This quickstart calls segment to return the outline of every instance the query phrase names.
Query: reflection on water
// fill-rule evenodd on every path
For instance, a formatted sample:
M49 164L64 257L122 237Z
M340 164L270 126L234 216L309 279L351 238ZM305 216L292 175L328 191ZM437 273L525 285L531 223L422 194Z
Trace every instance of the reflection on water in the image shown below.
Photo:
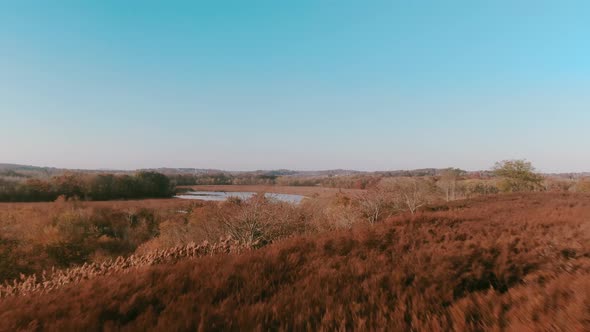
M251 197L257 193L251 192L227 192L205 191L190 191L176 196L177 198L186 199L193 199L211 201L223 201L231 197L236 197L242 199L247 199ZM285 202L295 203L299 203L303 200L304 196L300 195L287 194L271 193L266 193L265 196L270 199L273 199Z

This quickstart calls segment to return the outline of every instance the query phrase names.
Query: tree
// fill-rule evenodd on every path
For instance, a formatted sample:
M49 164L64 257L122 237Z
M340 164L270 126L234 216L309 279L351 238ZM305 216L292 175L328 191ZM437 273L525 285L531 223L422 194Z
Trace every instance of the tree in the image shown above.
M436 188L433 182L423 178L409 177L401 177L389 180L381 184L389 192L393 194L394 203L398 210L405 210L409 211L413 214L421 207L429 203L435 199L436 192Z
M516 192L540 190L542 186L543 177L535 172L535 169L530 162L523 160L507 160L496 163L493 169L495 175L502 178L502 180L499 185L501 191L508 192Z
M118 193L113 191L115 181L116 177L112 174L98 174L90 181L89 188L89 193L92 200L106 200L116 198L121 198Z
M213 223L218 227L222 228L223 232L242 244L255 247L260 247L270 243L280 238L286 237L290 235L303 232L305 225L304 221L300 218L295 209L291 204L280 202L275 202L265 197L264 193L259 193L245 201L238 198L231 199L218 206L218 209L212 219Z
M379 221L390 216L392 214L391 207L393 206L392 201L393 195L383 188L379 187L369 190L358 197L357 202L359 210L362 215L370 224L374 224Z
M66 196L66 198L76 198L84 199L85 189L85 182L82 174L70 173L69 172L62 175L52 178L51 181L56 188L59 193Z
M173 193L173 188L169 178L162 174L155 172L147 171L143 171L136 174L135 177L136 181L138 181L138 185L141 189L141 197L153 197L157 198L164 197L170 197Z
M448 202L456 199L457 180L466 172L462 170L455 168L449 168L442 171L440 178L437 184L445 193L446 201Z

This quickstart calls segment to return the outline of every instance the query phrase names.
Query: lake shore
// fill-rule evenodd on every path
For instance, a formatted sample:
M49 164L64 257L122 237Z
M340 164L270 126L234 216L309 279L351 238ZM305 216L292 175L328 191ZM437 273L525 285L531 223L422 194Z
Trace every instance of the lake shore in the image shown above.
M323 198L332 197L339 193L351 194L354 195L364 193L366 190L356 189L345 189L320 187L298 186L283 186L261 185L195 185L193 186L178 186L179 189L188 189L196 191L214 191L237 192L246 192L287 194L298 195L309 197L321 197Z

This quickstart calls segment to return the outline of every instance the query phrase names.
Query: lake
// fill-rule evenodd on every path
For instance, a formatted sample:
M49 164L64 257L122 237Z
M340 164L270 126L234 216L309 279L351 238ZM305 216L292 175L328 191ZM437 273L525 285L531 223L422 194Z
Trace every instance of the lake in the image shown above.
M236 197L242 199L246 199L250 198L256 194L255 192L233 192L211 191L190 191L174 197L182 199L190 199L210 201L224 201L231 197ZM288 194L270 193L264 193L267 198L285 202L294 203L299 203L306 197L301 195Z

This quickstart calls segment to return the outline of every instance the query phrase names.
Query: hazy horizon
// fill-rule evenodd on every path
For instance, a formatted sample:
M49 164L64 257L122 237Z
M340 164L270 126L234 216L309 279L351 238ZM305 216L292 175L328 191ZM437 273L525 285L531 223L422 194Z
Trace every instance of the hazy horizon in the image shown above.
M190 167L162 166L131 168L110 168L100 167L96 168L74 167L63 167L52 165L38 165L18 163L9 163L0 161L0 165L5 164L11 165L26 166L45 168L51 168L68 170L93 171L133 171L145 169L187 169L210 170L229 172L244 172L267 171L275 171L282 170L298 172L309 172L342 171L364 172L368 173L377 172L414 171L424 169L438 169L457 168L468 172L493 171L494 164L489 167L478 169L470 169L459 167L455 165L449 165L442 167L427 167L413 168L391 169L361 169L339 168L308 168L304 169L288 168L262 168L240 169L230 169L210 167ZM590 170L568 171L560 171L554 172L541 170L535 167L536 171L547 174L590 173ZM530 161L529 160L522 158L520 160Z
M202 168L233 170L281 169L313 170L346 169L365 171L457 167L468 170L488 170L499 160L527 158L540 172L590 172L590 157L586 152L590 138L590 46L588 42L590 3L581 1L476 3L468 1L404 3L392 1L330 3L310 1L282 3L272 1L221 3L176 3L102 1L98 3L67 1L57 3L21 2L0 4L0 74L0 162L79 169Z

